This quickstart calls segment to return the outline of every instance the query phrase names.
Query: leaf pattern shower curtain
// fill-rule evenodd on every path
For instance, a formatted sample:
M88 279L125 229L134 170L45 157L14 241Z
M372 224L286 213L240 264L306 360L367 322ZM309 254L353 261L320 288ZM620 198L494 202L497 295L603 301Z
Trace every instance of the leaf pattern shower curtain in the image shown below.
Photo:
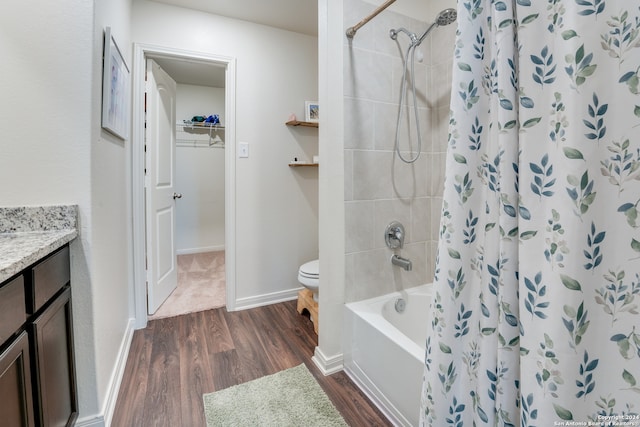
M455 49L447 173L422 397L421 424L432 426L521 426L588 425L640 425L640 185L640 3L635 0L458 0L458 31Z

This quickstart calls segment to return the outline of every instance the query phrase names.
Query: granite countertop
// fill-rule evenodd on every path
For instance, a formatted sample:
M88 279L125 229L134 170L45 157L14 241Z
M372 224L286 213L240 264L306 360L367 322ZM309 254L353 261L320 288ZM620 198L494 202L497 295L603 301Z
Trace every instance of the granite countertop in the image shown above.
M0 282L4 281L77 237L77 206L47 206L41 207L0 208Z

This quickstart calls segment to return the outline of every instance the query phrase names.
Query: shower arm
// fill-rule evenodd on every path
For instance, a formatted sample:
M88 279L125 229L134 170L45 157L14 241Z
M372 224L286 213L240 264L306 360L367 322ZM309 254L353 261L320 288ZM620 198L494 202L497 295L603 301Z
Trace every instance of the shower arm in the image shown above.
M420 45L426 37L437 25L435 22L431 24L423 34L419 37L417 39L416 45Z
M374 10L372 13L353 26L348 28L346 31L346 35L349 39L353 39L353 38L358 30L376 16L397 0L387 0L387 1Z

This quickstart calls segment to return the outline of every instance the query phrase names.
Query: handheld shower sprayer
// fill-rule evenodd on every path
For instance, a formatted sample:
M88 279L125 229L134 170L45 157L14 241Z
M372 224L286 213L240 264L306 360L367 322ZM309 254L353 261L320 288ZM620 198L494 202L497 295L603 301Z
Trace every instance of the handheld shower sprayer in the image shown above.
M457 17L457 10L451 8L441 11L437 16L435 22L431 24L423 34L417 39L419 45L433 29L437 26L437 27L444 26L448 25L456 21Z
M392 40L397 40L398 33L404 33L410 38L410 43L407 49L404 61L404 68L402 78L401 93L398 118L397 120L395 138L395 150L399 158L406 163L413 163L419 158L421 151L421 135L419 121L417 101L415 85L414 58L416 47L420 45L433 28L448 25L454 22L457 18L457 10L450 8L442 11L437 15L434 23L432 23L420 37L413 33L402 27L390 30L389 35ZM409 159L405 159L400 152L399 143L399 130L403 112L405 100L406 84L409 62L411 63L411 71L410 75L413 99L413 108L415 116L416 135L418 143L417 150L417 154Z
M443 26L448 25L456 21L457 17L457 11L451 7L440 12L436 18L436 22L438 26Z
M391 29L389 33L391 40L397 40L397 35L401 32L406 34L411 39L411 45L418 46L436 26L446 26L456 21L457 17L457 11L452 8L441 11L436 17L435 22L432 23L420 37L413 33L402 27L395 29Z

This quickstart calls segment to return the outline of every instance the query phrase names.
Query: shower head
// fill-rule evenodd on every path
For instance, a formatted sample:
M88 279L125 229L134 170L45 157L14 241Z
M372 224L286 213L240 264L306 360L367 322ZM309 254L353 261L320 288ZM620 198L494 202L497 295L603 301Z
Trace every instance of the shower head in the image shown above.
M451 7L440 12L436 18L436 24L439 26L443 26L448 25L456 21L457 17L457 11Z
M440 12L436 17L435 22L431 24L423 34L418 38L416 34L409 31L404 28L391 29L389 33L391 39L396 41L398 33L403 32L410 38L412 47L415 47L422 43L422 42L431 31L431 30L437 26L446 26L456 21L457 17L457 11L451 7Z
M457 12L454 8L449 8L442 11L438 14L434 23L432 23L422 35L413 42L418 45L426 38L426 37L431 31L431 30L437 26L445 26L450 24L456 21L457 17Z

